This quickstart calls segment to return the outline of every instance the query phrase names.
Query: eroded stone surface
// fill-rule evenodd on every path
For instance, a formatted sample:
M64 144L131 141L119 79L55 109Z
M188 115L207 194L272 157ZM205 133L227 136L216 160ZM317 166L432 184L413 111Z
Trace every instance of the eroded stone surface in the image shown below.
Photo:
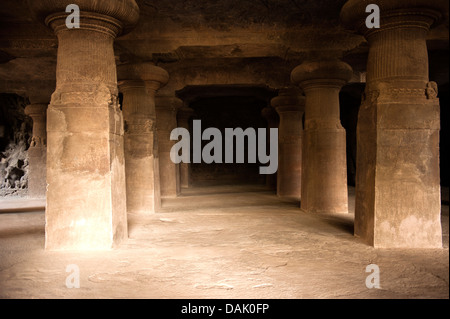
M28 103L28 100L16 95L1 94L0 97L0 198L20 196L18 197L24 197L28 196L29 159L27 150L31 141L32 129L32 120L25 115L25 108Z

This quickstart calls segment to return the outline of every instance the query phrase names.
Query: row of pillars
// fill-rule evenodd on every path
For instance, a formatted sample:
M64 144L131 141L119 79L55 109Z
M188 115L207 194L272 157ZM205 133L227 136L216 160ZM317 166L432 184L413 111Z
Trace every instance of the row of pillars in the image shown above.
M96 3L83 1L80 29L66 29L64 5L48 0L29 3L35 14L54 30L58 38L56 89L47 110L47 164L46 249L108 249L127 237L127 208L132 211L153 210L161 204L159 196L170 189L175 195L179 193L180 177L189 175L189 170L177 168L168 158L173 141L169 139L170 130L177 125L175 116L182 103L174 97L156 97L155 93L169 78L165 71L151 64L119 66L119 86L123 93L123 112L118 104L118 87L113 48L114 38L130 29L138 21L139 9L133 0ZM446 1L415 1L413 5L401 0L388 2L376 1L381 9L383 23L380 29L365 30L365 1L349 0L342 10L342 20L346 26L361 31L370 44L367 69L367 84L358 120L355 234L374 247L441 247L439 161L439 102L435 84L429 82L426 40L428 30L444 10ZM280 158L277 184L279 195L301 197L301 208L309 212L348 212L346 171L345 132L339 121L339 91L352 75L351 67L338 60L306 61L291 73L292 82L303 90L304 98L285 89L271 103L280 115ZM36 125L35 137L43 137L42 125ZM38 124L38 118L30 107L28 112ZM304 129L301 123L305 110ZM155 120L160 123L155 131Z
M304 211L314 213L348 213L348 207L346 153L346 133L340 122L339 94L340 90L351 78L353 74L351 67L347 64L338 60L305 62L293 70L291 76L292 82L300 87L304 95L294 88L281 89L278 96L271 100L271 105L279 115L279 154L277 180L277 196L294 198L301 201L301 207ZM267 116L268 111L264 110Z
M190 170L188 164L184 163L176 166L170 159L170 152L175 141L170 141L170 132L177 127L189 128L189 122L194 113L193 109L186 107L180 99L170 96L156 96L156 92L168 82L169 76L165 70L150 63L138 63L117 66L119 91L123 94L122 111L124 126L124 146L127 204L127 211L131 213L152 213L161 207L161 197L174 197L180 194L181 187L190 187ZM31 159L29 197L46 197L46 132L47 104L41 103L27 105L25 113L33 119L33 129L32 140L29 150L29 155Z

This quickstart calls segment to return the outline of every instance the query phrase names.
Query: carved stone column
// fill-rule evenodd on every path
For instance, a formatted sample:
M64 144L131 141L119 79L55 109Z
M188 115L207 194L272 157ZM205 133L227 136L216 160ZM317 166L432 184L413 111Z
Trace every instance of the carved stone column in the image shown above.
M329 61L306 62L295 68L291 75L291 80L302 88L306 96L305 109L305 128L303 133L302 176L301 208L307 212L348 213L347 175L346 171L346 133L340 122L339 99L340 88L352 77L352 70L350 66L343 62L336 60L327 60Z
M173 129L177 127L177 110L182 107L183 103L180 99L170 96L156 96L156 107L157 123L160 163L160 177L161 197L176 197L181 192L179 165L171 161L170 154L171 148L177 142L170 140L170 134Z
M47 249L109 249L127 237L127 224L123 143L123 121L117 98L118 93L113 43L116 36L123 33L137 22L139 17L139 9L134 0L89 1L85 0L76 2L81 9L80 28L68 29L65 24L66 17L65 8L72 1L60 1L45 0L28 2L33 12L55 31L58 38L56 85L47 113L47 175L46 240L45 244Z
M301 96L298 91L292 88L284 88L279 90L279 95L271 100L271 104L276 110L280 117L278 147L278 156L277 189L277 195L283 197L291 197L300 200L301 196L302 146L303 125L302 120L305 108L305 97Z
M187 106L184 106L178 110L177 117L178 126L186 129L190 132L190 121L194 113L193 109ZM182 161L179 165L180 169L180 186L183 188L190 188L190 178L191 170L190 163L184 163Z
M270 128L278 128L279 122L279 117L277 113L273 107L267 106L267 107L263 108L261 112L262 117L267 121L267 132L266 136L267 138L267 143L266 150L270 150ZM269 174L265 175L266 181L266 186L271 189L276 190L277 188L277 180L278 170L277 172L273 174Z
M32 140L28 152L29 163L28 176L28 196L34 198L45 198L46 194L46 188L47 184L46 179L46 161L47 141L46 120L47 104L30 104L25 109L25 114L32 118L33 124Z
M439 147L440 111L436 83L429 82L428 73L428 61L426 40L430 26L440 18L442 12L448 12L448 1L405 0L377 1L370 2L379 5L381 16L379 29L368 29L364 23L367 15L365 1L352 0L347 2L341 12L341 19L347 27L357 30L365 36L369 43L369 53L367 67L367 84L360 109L357 130L357 159L355 225L355 234L371 245L383 248L435 248L442 247L442 239L440 215Z
M155 90L147 90L143 78L156 82L158 87L168 82L168 75L166 71L150 63L138 63L136 64L127 64L118 66L119 87L123 95L123 112L125 132L124 137L126 184L127 194L127 212L132 213L154 213L160 206L160 192L159 169L158 146L156 130Z

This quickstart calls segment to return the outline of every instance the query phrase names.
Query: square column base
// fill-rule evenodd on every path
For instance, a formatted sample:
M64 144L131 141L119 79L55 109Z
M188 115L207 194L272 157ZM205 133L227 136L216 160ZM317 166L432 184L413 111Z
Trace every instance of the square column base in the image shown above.
M110 249L123 240L127 238L127 226L124 159L123 144L123 124L121 113L111 107L103 106L99 107L74 105L50 106L47 112L48 126L47 181L48 185L46 213L45 244L46 249L57 250L99 250Z
M439 104L437 100L416 99L416 102L396 103L379 101L372 104L366 103L361 106L358 123L358 143L355 220L355 235L376 248L442 248L441 208L439 170Z

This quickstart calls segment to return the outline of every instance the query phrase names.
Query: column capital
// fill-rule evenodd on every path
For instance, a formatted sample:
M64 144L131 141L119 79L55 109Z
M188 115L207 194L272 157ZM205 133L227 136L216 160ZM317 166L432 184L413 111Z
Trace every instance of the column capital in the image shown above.
M28 5L34 15L41 21L45 21L45 24L53 29L57 35L61 31L87 30L96 31L109 34L114 37L128 32L137 24L139 17L139 8L134 0L119 0L101 1L79 0L76 2L80 9L80 28L68 29L65 24L65 20L69 14L65 12L67 6L74 2L70 0L61 0L57 1L51 0L45 0L39 1L29 0Z
M375 102L379 95L381 99L397 95L403 99L427 99L426 88L429 82L428 67L428 52L426 40L428 32L434 23L440 20L444 12L448 12L448 0L429 1L425 0L398 0L386 1L376 0L372 2L380 7L380 28L368 29L365 24L368 13L364 13L368 1L349 0L341 10L341 20L347 28L356 30L366 38L369 44L369 52L367 64L366 91L365 95Z
M117 76L119 81L127 80L140 81L144 81L147 87L154 89L155 91L162 87L167 83L169 79L169 75L167 71L162 68L157 66L152 62L140 62L134 63L121 64L117 66Z
M47 143L46 140L46 113L48 104L40 103L35 104L31 104L26 106L25 110L25 114L31 117L33 121L33 132L32 139L30 145L30 151L32 151L28 154L32 157L40 157L41 155L40 150L36 155L32 150L38 147L45 147Z
M300 94L299 90L291 87L283 88L279 90L279 95L271 100L271 104L279 114L286 112L304 112L305 108L305 97Z
M118 83L119 90L122 92L125 92L131 89L145 89L145 82L141 80L120 80L119 78Z
M443 16L442 12L448 12L449 6L448 0L392 0L388 1L378 0L350 0L346 2L341 11L341 20L345 27L355 30L366 36L387 29L394 29L398 27L407 27L411 28L418 27L428 30L432 24L440 20ZM365 22L368 15L365 8L370 4L374 4L379 6L380 10L380 15L381 29L374 28L370 29L366 27Z
M121 64L117 65L116 69L117 73L117 80L120 82L131 82L136 81L136 84L140 82L143 84L143 80L142 80L140 71L137 63L128 63L124 64Z
M294 69L291 74L291 80L293 83L298 85L304 90L314 87L321 86L334 86L341 87L350 80L353 74L352 68L348 64L337 59L333 60L313 61L305 61Z
M141 62L137 63L132 63L122 64L117 66L117 76L119 81L118 83L119 87L122 91L130 89L145 89L149 95L154 96L158 90L167 84L169 77L168 72L162 68L154 65L152 62Z
M136 135L152 133L155 129L155 117L154 94L148 94L145 82L142 78L142 74L146 67L146 63L131 63L117 66L118 85L120 90L124 96L122 109L125 123L125 132L129 135Z
M166 85L169 79L169 74L163 69L159 67L155 66L152 68L147 68L152 70L151 71L151 72L146 73L143 77L147 91L150 93L153 93L160 89Z
M45 116L48 104L41 103L37 103L35 104L31 104L26 106L25 109L25 114L33 118L39 116Z

